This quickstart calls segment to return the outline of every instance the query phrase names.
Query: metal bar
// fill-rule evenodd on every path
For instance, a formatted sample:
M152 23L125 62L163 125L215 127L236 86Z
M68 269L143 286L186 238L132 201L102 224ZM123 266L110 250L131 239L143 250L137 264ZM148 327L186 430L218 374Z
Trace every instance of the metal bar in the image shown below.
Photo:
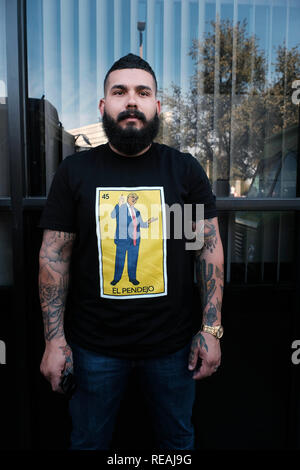
M189 56L188 58L189 42L189 0L182 0L181 5L181 37L180 60L180 83L181 91L183 95L188 92L189 86L189 78L188 74L189 68Z
M300 211L300 198L290 199L267 198L265 199L231 198L216 198L216 206L219 211L239 211L243 210L248 211ZM42 208L46 202L46 197L26 197L23 201L23 207L27 209ZM8 207L10 198L0 198L0 206Z
M130 0L130 52L137 55L138 51L138 45L140 49L139 50L141 54L141 48L143 40L141 31L139 32L137 28L137 23L139 18L138 11L138 1L136 0ZM139 56L142 57L142 55Z
M187 52L189 48L189 0L182 0L181 5L181 31L180 35L181 39L180 50L180 87L181 91L180 106L180 115L182 116L184 112L184 107L182 104L182 100L188 91L189 85L188 68L189 70L189 60ZM180 150L185 151L186 145L186 139L181 137L180 144ZM181 136L184 136L184 119L180 118L180 132Z
M31 198L25 198L23 201L23 205L24 209L29 210L37 210L41 209L45 206L47 199L46 197L39 197L35 198L33 197ZM1 208L1 204L0 206Z
M234 162L235 144L235 135L234 128L235 120L233 110L237 100L236 93L236 85L237 63L237 38L238 16L238 5L237 0L234 0L233 5L234 10L233 17L233 33L232 56L232 80L231 99L230 136L230 144L229 167L229 178L230 186L234 184L233 175Z
M95 64L96 62L94 29L96 26L96 5L86 0L79 0L78 5L78 45L79 49L78 53L79 73L79 127L86 125L91 120L91 112L89 106L89 101L96 103L98 99L96 91L96 73ZM46 69L46 75L50 72ZM43 20L47 21L46 16ZM55 101L51 103L55 105Z
M51 2L43 0L43 22L42 26L43 30L43 43L44 77L44 83L45 97L49 102L55 106L59 115L61 116L61 101L62 97L61 74L61 51L60 26L58 18L60 18L60 11L58 2L55 1Z
M226 273L226 283L230 283L231 277L231 273L232 253L232 233L233 219L234 215L233 213L229 213L227 219L227 252Z
M114 61L118 60L121 56L122 44L122 7L121 0L114 0Z
M97 69L97 94L98 98L103 97L104 93L103 84L106 73L110 66L109 62L108 35L108 11L107 2L101 2L96 2L96 29L97 53L96 51L97 63L96 65Z
M8 208L12 207L11 206L11 198L9 197L1 197L0 200L0 210L1 208L1 207Z
M13 369L16 382L11 384L13 390L18 390L14 398L15 417L18 421L15 427L15 445L21 449L28 449L30 441L30 403L28 362L27 358L28 344L27 330L28 324L26 306L26 296L23 233L23 214L24 178L26 119L26 32L26 0L6 0L6 14L7 80L8 102L8 139L9 145L11 196L12 220L12 238L13 254L14 292L12 304L15 328L14 334L15 344L10 346L15 351Z
M146 16L147 20L146 34L147 42L146 40L147 49L146 54L147 52L147 59L150 64L154 69L155 67L155 3L153 2L149 2L148 0L147 5L147 12Z
M290 199L268 198L264 199L238 198L216 198L217 210L228 211L242 210L251 211L284 211L288 210L295 211L300 211L300 199Z
M196 132L197 136L196 151L199 152L200 148L198 142L200 143L202 139L202 124L200 116L203 114L204 102L203 96L204 94L204 68L203 57L205 37L205 4L202 0L198 0L198 43L197 72L197 92L198 96L197 105L197 113ZM206 170L208 178L210 176L209 165L209 158L206 162L207 166Z
M244 279L244 283L247 284L248 276L248 254L249 246L248 242L249 238L249 233L247 230L245 233L245 249L244 258L245 266Z
M76 97L77 90L78 92L76 62L76 45L74 38L79 33L75 23L75 16L77 12L74 6L73 0L66 0L60 3L60 31L61 37L60 41L61 65L61 114L60 119L64 116L72 116L72 118L64 119L64 127L68 129L76 127L74 116L78 119L78 101ZM45 68L46 75L50 69Z
M173 0L165 0L163 3L163 90L166 91L171 84L173 76L172 71L172 64L173 60L172 58L174 35L174 28L173 24L174 18L174 9Z
M264 279L265 267L265 259L264 255L265 255L266 239L265 223L264 218L264 214L262 214L262 222L261 237L262 241L261 250L260 262L261 266L261 279L262 283Z
M214 145L212 167L212 178L214 190L217 195L217 181L218 175L217 162L220 157L221 149L219 128L220 108L220 60L221 34L220 30L221 24L221 4L220 0L216 0L215 28L215 46L214 69L214 107L213 124L213 128L216 140L217 145Z
M268 22L267 26L268 36L268 52L267 59L268 63L267 76L267 87L269 87L271 83L272 79L272 70L271 72L272 66L272 40L273 20L273 0L271 0L271 2L269 10Z
M282 218L282 214L281 212L279 219L278 235L277 254L277 258L276 277L276 282L278 283L280 280L280 276L281 258L281 253L282 235L282 231L283 225Z
M173 76L173 61L174 36L174 24L173 26L174 17L173 0L165 0L163 3L163 39L162 43L163 49L163 57L162 55L163 63L162 86L163 93L166 93L167 89L171 89L171 85ZM164 125L162 128L162 136L165 140L166 133L166 129Z

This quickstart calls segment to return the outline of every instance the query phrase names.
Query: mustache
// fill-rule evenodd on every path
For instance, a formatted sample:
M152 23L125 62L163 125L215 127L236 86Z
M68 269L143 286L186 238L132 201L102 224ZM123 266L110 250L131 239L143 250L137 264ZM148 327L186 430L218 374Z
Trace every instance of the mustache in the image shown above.
M136 118L140 120L144 123L146 122L146 118L144 114L141 112L137 110L125 110L119 114L117 118L117 122L119 122L125 119L132 117Z

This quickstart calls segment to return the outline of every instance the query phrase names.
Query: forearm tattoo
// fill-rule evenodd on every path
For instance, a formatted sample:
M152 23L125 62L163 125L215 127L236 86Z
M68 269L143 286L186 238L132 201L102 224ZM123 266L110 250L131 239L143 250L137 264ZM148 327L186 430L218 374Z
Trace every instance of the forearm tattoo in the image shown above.
M211 221L211 219L207 219L205 222L204 231L204 249L207 249L212 253L215 248L218 241L216 234L216 230L214 225Z
M213 326L213 325L217 319L217 310L213 303L210 302L208 307L206 311L204 312L203 317L203 323L207 324L209 326Z
M69 267L73 243L75 239L75 234L71 233L61 232L46 230L44 236L40 254L39 290L40 300L43 316L45 339L49 341L55 338L64 337L63 319L65 304L68 289L69 279Z
M211 299L215 292L216 288L216 280L213 276L213 270L214 268L212 263L209 263L208 267L206 267L206 259L201 259L199 255L196 260L197 280L200 284L201 291L200 289L202 304L203 306L207 305Z
M222 265L222 269L219 269L217 265L216 268L216 276L220 281L220 287L222 296L223 296L224 284L224 265ZM220 308L221 310L221 305Z
M203 323L213 327L221 312L222 299L224 279L224 265L217 264L210 262L212 258L211 256L217 248L220 242L217 237L215 225L212 223L211 219L206 219L204 227L204 244L201 251L196 254L196 271L197 281L199 288L203 312Z

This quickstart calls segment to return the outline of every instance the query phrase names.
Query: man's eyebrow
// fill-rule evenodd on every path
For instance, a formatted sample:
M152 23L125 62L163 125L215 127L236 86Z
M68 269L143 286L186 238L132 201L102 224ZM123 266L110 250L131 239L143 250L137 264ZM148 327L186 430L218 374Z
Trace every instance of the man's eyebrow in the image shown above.
M127 87L123 85L119 84L115 84L117 85L113 85L111 88L111 90L116 89L120 89L127 90Z
M111 87L111 90L116 89L120 89L126 91L128 88L124 85L120 84L116 84ZM151 91L151 92L153 91L152 88L146 85L139 85L134 88L138 91L146 89Z
M152 91L152 88L146 85L140 85L135 88L139 91L140 90L146 89Z

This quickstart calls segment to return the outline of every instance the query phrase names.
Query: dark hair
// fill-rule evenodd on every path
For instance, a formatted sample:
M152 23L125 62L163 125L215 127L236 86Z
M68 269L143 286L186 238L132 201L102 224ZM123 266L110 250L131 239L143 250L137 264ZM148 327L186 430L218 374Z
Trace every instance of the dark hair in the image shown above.
M136 68L144 70L151 74L154 80L155 84L155 93L157 90L157 82L155 74L150 65L145 60L138 56L130 53L125 56L121 58L113 64L106 74L104 81L104 94L105 91L107 80L110 73L115 70Z

